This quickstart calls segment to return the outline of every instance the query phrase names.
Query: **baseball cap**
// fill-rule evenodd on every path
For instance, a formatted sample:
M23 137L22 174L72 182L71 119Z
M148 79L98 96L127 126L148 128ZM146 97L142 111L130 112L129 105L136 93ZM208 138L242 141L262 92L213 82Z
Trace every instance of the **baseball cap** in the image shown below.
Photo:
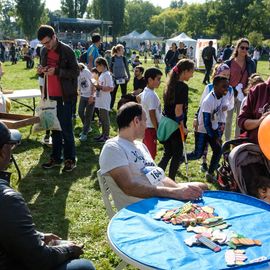
M9 144L14 145L20 143L21 139L21 134L18 130L14 129L10 129L2 122L0 122L0 148L5 144Z

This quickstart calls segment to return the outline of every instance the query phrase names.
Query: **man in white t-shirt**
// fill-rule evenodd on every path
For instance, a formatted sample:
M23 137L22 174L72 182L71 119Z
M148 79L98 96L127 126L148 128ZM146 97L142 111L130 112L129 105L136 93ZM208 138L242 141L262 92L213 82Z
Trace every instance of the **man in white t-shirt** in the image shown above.
M195 140L195 150L187 155L188 160L195 160L200 158L203 154L205 147L206 143L209 142L213 152L209 168L206 174L206 179L210 182L215 181L214 172L217 168L221 155L221 138L218 133L219 114L222 109L222 97L227 94L229 84L228 79L220 76L215 77L213 82L214 90L209 93L204 99L201 105L198 117L198 129L196 133Z
M176 184L172 179L165 176L164 171L155 164L146 146L141 142L136 140L143 138L146 125L146 114L141 105L134 102L128 102L119 109L117 116L117 122L119 129L119 136L112 138L105 143L100 155L99 162L102 175L107 174L111 176L112 180L108 182L116 207L120 209L143 198L156 197L165 197L183 200L193 200L202 196L203 190L207 189L207 185L197 182Z

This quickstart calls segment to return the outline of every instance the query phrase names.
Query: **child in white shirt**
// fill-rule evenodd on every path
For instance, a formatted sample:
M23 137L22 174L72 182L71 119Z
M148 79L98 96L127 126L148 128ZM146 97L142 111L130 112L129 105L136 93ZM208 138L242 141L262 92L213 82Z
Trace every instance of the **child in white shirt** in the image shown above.
M157 146L157 132L158 124L160 120L161 116L161 105L160 100L158 96L154 90L159 87L161 78L162 77L162 73L159 69L155 68L150 68L145 71L145 79L147 83L147 87L145 87L144 91L140 94L138 99L146 113L146 128L144 137L143 142L147 147L153 159L155 159Z
M195 142L195 150L187 155L188 160L194 160L198 159L202 157L207 141L211 147L213 152L209 168L206 174L206 179L210 182L216 180L214 176L214 172L217 168L221 155L221 141L218 129L219 116L219 112L222 106L222 97L227 94L228 90L229 83L227 78L216 76L213 82L214 90L209 93L204 99L201 105L198 117L198 128L196 133Z
M95 62L96 66L97 69L100 74L97 85L95 86L96 88L96 98L95 107L99 109L99 117L101 122L102 130L102 134L94 139L98 142L104 142L109 138L110 122L109 112L110 112L111 95L110 92L112 92L114 87L114 85L112 77L109 71L108 63L107 63L106 59L102 57L98 57Z
M80 141L86 141L87 139L87 134L92 130L91 127L91 121L93 114L95 106L94 99L94 95L95 91L93 83L91 82L92 76L92 74L88 69L83 63L79 63L80 73L79 77L78 78L78 88L80 96L80 100L79 104L78 113L83 125L83 127L82 131L80 135Z

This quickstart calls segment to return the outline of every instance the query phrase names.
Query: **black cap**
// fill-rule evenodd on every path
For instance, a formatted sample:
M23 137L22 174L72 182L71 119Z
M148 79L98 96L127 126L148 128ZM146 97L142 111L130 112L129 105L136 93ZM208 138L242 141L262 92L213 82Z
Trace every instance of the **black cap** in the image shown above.
M0 148L5 144L16 144L20 143L21 139L21 134L18 130L12 129L8 129L8 127L2 122L0 122Z

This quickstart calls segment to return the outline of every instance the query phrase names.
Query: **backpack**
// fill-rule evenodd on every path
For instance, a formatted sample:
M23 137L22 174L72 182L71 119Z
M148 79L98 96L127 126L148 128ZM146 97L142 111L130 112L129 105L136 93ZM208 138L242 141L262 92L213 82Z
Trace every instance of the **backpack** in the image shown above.
M85 53L82 53L79 59L80 62L86 64L87 62L87 51L83 52Z

